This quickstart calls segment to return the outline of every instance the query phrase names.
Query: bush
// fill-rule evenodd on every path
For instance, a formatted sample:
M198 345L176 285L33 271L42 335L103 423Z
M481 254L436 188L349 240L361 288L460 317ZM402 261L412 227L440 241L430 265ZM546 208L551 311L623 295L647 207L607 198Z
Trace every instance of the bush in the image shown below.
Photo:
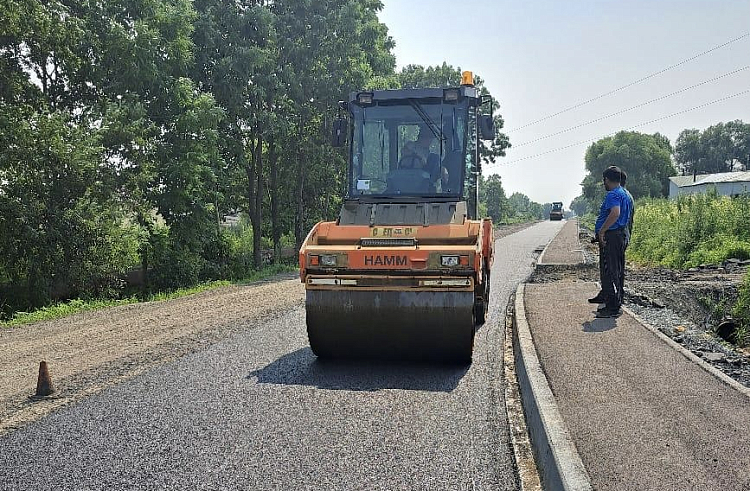
M629 259L651 265L661 265L678 268L689 268L705 263L720 263L729 258L750 259L750 197L730 198L711 192L706 194L683 196L677 200L653 199L640 200L636 207L633 235L628 252Z

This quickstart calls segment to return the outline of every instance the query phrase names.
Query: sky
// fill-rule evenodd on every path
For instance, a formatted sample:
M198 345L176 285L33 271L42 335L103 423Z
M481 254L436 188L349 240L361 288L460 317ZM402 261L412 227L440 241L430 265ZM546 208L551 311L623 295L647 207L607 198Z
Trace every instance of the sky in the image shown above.
M708 104L750 89L750 0L582 0L570 1L548 0L511 1L503 0L385 0L380 17L396 44L395 52L398 69L409 64L432 65L447 63L480 76L499 103L512 146L505 157L483 168L484 175L500 174L507 195L520 191L539 203L563 201L566 207L581 193L580 184L585 175L584 156L589 143L621 130L665 134L673 144L684 128L704 129L712 124L740 119L750 124L750 93ZM613 94L535 124L526 125L675 65L680 65ZM676 92L682 92L591 124L583 124ZM681 62L733 40L744 37L685 63ZM737 70L741 71L687 90L682 90Z

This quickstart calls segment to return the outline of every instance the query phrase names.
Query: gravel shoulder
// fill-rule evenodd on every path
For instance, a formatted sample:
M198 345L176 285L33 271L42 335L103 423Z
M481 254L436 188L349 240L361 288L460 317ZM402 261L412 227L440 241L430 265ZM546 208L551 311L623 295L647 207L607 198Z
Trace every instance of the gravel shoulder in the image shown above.
M70 317L0 330L0 424L0 434L39 418L58 407L140 373L149 368L185 355L224 337L247 323L302 304L304 300L304 287L294 275L286 274L248 285L221 288L167 301L135 304L82 313ZM28 397L35 389L38 366L41 360L48 362L56 393L46 401L30 401Z

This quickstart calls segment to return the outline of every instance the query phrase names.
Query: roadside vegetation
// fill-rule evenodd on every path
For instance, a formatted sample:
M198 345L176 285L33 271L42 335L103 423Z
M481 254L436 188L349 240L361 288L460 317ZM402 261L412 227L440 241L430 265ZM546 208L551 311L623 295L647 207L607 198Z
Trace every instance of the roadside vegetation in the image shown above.
M479 212L481 216L489 216L495 224L512 224L533 222L547 218L552 207L551 203L541 204L531 200L527 195L519 192L514 192L508 198L502 185L501 175L493 174L487 177L480 176L479 187Z
M632 240L628 252L629 259L643 264L664 266L682 269L694 267L704 264L720 264L729 258L750 259L750 197L729 198L714 193L681 196L678 200L648 199L638 201Z
M231 281L221 280L204 282L189 288L182 288L145 294L137 294L117 299L94 299L86 300L78 298L62 302L55 303L27 312L16 312L8 319L0 322L0 327L9 327L65 317L78 313L110 307L143 302L151 302L169 300L232 285L240 285L259 281L283 273L296 271L296 266L289 264L278 264L265 267L240 280Z
M0 71L0 321L17 318L17 314L58 305L102 305L220 281L238 281L294 255L313 223L336 218L346 186L346 150L330 146L332 121L341 114L337 103L354 90L460 85L461 69L445 63L433 66L408 65L397 71L391 36L378 16L384 5L378 0L265 1L141 2L33 2L10 0L3 6ZM495 141L480 143L481 158L488 163L505 154L509 138L499 130ZM491 97L480 76L473 80L483 96ZM239 225L228 226L224 217L243 217ZM503 129L503 117L495 111L495 128Z

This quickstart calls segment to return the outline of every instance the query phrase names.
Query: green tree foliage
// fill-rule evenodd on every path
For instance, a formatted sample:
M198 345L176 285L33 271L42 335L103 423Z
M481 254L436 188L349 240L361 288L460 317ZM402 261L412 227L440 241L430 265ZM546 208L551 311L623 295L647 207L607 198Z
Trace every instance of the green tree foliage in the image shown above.
M212 95L198 93L191 80L183 78L178 80L173 90L176 102L179 106L178 115L166 126L164 144L159 150L157 170L159 185L156 195L157 210L169 227L169 250L165 252L168 262L155 264L163 274L169 271L170 286L195 284L203 278L213 276L203 270L216 248L216 237L219 232L218 202L220 202L217 176L223 164L218 151L218 127L224 115L223 111L217 107Z
M702 131L695 129L686 129L681 132L677 139L674 153L678 168L684 173L688 174L697 173L716 173L750 169L750 125L738 120L711 126Z
M531 206L531 201L529 197L522 193L518 192L514 192L508 199L508 203L509 207L511 213L515 215L524 214L528 212Z
M54 297L107 293L109 289L117 287L117 276L137 261L137 232L129 225L109 195L106 172L99 165L103 151L98 135L72 123L72 119L61 112L16 114L3 111L0 125L13 131L3 131L0 140L0 181L3 185L0 195L0 254L6 274L12 283L20 287L17 300L17 308L43 303Z
M282 247L299 245L314 222L335 217L346 185L346 151L329 146L330 123L339 111L336 102L357 88L459 85L461 71L446 64L425 69L413 65L396 74L392 40L377 16L383 6L381 0L114 0L105 2L0 0L0 277L1 311L32 307L56 298L121 294L126 273L137 267L146 274L145 290L189 286L199 281L243 277L263 262L262 250L273 246L279 258ZM484 191L488 212L500 221L507 213L500 177L491 176ZM485 160L492 161L510 145L501 131L495 141L481 149ZM232 231L221 226L223 216L237 212L248 218ZM504 125L494 100L496 127ZM489 96L482 80L475 76L476 87Z
M505 194L500 175L493 174L486 178L480 177L479 188L479 194L480 204L484 207L483 211L496 223L503 223L508 217L509 211L508 200Z
M522 193L518 192L514 192L508 199L508 216L513 221L526 221L543 219L545 218L544 209L544 205L538 203L531 200L529 197Z
M52 297L91 295L119 287L126 271L139 263L151 288L185 286L200 280L243 276L262 262L261 247L269 247L269 236L278 252L291 234L300 242L313 222L335 216L345 184L345 152L329 147L327 124L335 114L335 103L343 95L376 79L394 79L393 41L376 15L383 8L379 0L328 0L322 1L116 0L109 2L0 0L0 208L1 257L0 290L12 284L14 292L2 294L6 310L40 304ZM249 224L231 232L218 226L224 214L240 211L250 217Z
M618 166L627 173L627 188L635 198L668 196L669 177L676 175L676 170L671 161L671 146L667 138L657 133L652 135L622 131L613 136L599 140L588 148L585 155L585 165L587 173L582 183L584 197L593 209L597 209L605 193L602 182L602 172L611 165Z
M585 215L592 210L591 206L587 200L586 200L582 194L573 200L570 205L570 209L574 211L577 216L581 217Z

